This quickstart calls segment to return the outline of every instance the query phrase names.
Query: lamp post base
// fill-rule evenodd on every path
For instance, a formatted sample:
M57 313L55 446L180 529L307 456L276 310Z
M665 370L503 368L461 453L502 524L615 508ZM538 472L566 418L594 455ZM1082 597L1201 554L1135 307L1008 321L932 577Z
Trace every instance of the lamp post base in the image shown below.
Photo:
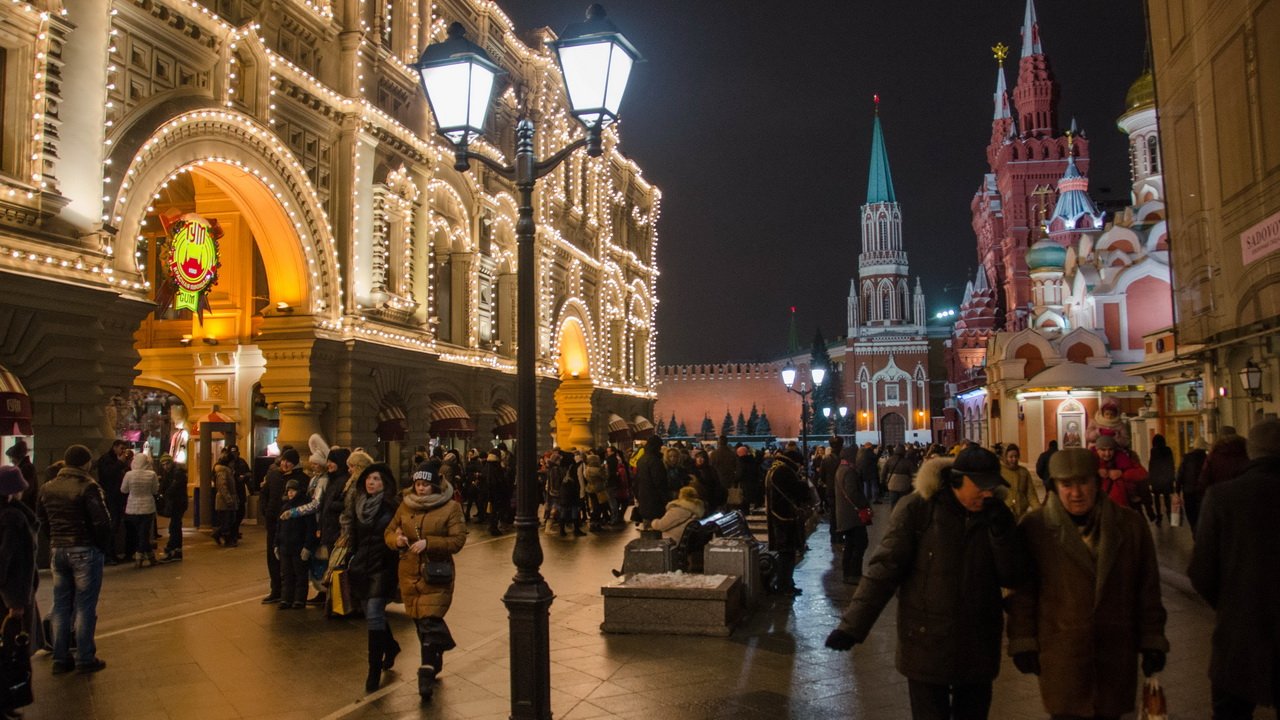
M516 576L503 598L509 614L511 701L511 719L516 720L548 720L552 717L550 701L549 608L554 598L551 589L537 570L542 558L537 538L538 526L536 518L517 518ZM524 556L531 552L537 553L536 563Z

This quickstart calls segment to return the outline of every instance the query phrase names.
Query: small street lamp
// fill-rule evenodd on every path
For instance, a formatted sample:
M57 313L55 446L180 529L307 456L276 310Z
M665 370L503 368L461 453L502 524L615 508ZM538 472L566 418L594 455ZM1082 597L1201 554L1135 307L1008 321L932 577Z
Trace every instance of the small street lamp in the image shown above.
M592 158L602 155L602 128L615 121L631 68L641 57L596 3L588 9L586 21L568 26L554 45L573 114L586 128L586 135L541 162L534 155L534 124L527 118L520 118L516 127L514 165L506 166L468 149L470 141L483 134L496 78L503 71L480 47L465 39L465 28L456 22L448 27L448 40L428 46L415 65L439 132L454 145L456 170L466 171L474 159L515 185L518 191L517 254L517 410L516 455L517 472L516 537L513 559L517 572L503 599L509 611L511 700L511 718L551 718L548 613L554 595L540 573L543 555L539 540L537 462L537 379L536 258L533 195L535 183L582 146Z
M1239 372L1240 384L1248 393L1250 400L1271 402L1271 394L1261 392L1262 375L1264 371L1250 358Z
M1187 390L1186 397L1189 404L1194 408L1198 409L1199 406L1200 396L1194 384Z
M802 403L801 414L801 431L802 451L804 459L803 467L806 478L808 477L808 448L807 443L809 412L808 397L816 388L820 387L825 379L826 369L821 366L810 366L810 378L813 384L811 388L802 381L798 390L795 386L797 368L789 361L781 372L782 379L787 391L795 393L801 396Z

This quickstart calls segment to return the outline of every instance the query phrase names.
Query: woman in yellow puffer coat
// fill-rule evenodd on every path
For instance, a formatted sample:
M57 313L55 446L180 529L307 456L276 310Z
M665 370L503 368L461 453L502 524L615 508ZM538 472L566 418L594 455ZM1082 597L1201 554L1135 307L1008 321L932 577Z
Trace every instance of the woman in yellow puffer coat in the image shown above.
M412 474L413 482L384 534L386 545L399 553L397 573L400 591L408 616L414 620L421 647L421 664L418 671L419 694L424 701L431 699L436 678L442 670L443 653L457 646L443 618L451 605L454 586L454 570L453 555L460 551L466 542L467 532L461 506L453 500L454 489L446 480L431 472L430 466L423 464ZM428 574L428 563L446 572Z

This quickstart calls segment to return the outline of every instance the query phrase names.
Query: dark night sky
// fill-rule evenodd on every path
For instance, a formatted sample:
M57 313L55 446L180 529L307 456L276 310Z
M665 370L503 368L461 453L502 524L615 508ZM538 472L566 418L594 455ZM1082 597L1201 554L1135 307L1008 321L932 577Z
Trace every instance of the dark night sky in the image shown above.
M999 41L1012 47L1006 70L1010 91L1016 83L1024 0L883 2L879 1L760 3L738 0L611 0L608 14L648 60L634 70L622 107L622 148L665 193L659 229L658 359L661 364L771 359L786 351L789 307L795 305L802 345L820 328L828 339L846 333L846 299L860 249L859 206L865 202L874 93L881 94L881 115L912 273L922 276L930 313L956 305L978 265L968 206L986 168L996 67L989 48ZM1144 65L1145 29L1140 0L1038 0L1037 9L1043 46L1061 88L1058 123L1066 127L1073 116L1091 141L1091 192L1098 201L1128 200L1127 139L1115 126L1127 89ZM558 31L583 17L587 0L499 0L520 31L546 25Z

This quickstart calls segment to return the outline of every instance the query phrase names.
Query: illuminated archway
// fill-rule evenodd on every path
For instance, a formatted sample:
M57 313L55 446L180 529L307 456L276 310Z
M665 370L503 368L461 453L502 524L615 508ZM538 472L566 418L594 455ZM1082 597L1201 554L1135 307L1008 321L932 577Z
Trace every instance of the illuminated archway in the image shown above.
M560 383L555 394L556 407L555 422L557 444L562 448L588 448L595 442L591 428L593 385L591 378L590 353L586 333L581 319L575 315L568 315L561 324L558 339L557 367Z

